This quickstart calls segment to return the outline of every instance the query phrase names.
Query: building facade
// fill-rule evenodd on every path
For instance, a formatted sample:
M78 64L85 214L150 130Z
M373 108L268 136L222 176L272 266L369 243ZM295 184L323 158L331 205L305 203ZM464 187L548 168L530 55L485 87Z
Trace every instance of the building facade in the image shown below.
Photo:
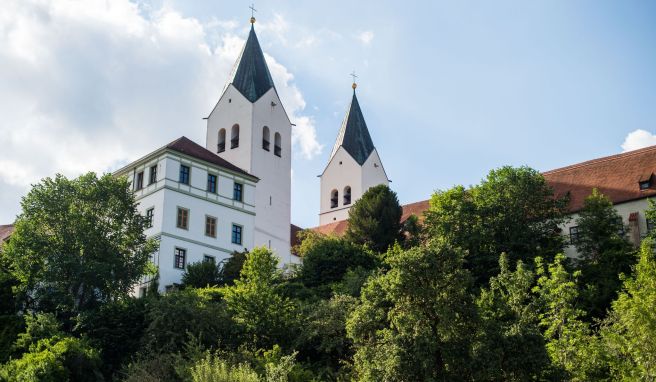
M124 176L130 179L139 212L150 221L144 234L159 241L159 250L153 255L152 260L159 270L159 288L164 291L179 283L187 265L195 262L210 261L218 263L228 258L235 251L243 251L254 247L255 210L257 178L233 165L185 137L182 137L162 148L151 153L115 172L115 176ZM144 279L135 288L135 294L143 295L150 279Z

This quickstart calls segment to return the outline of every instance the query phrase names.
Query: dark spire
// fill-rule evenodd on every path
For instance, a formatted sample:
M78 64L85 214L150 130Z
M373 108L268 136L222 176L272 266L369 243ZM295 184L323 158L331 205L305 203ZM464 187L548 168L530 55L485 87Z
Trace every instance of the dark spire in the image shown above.
M374 146L356 96L354 82L353 87L353 97L341 127L336 141L331 154L331 159L340 147L343 147L356 161L359 165L363 165L373 150Z
M251 29L248 38L233 70L233 74L230 82L251 102L255 102L270 89L274 87L273 81L267 65L253 26L254 18L251 19Z

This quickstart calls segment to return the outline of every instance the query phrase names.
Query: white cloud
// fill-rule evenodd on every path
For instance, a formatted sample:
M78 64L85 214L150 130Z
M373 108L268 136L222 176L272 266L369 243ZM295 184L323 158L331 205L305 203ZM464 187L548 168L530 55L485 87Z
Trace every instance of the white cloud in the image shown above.
M26 192L30 184L59 172L72 177L87 171L110 171L153 150L183 134L203 144L205 124L203 120L217 100L245 40L234 35L235 22L214 19L205 24L168 7L153 10L126 0L86 0L82 2L71 0L6 0L0 10L0 125L0 224L11 220L18 211L20 194ZM303 157L310 158L320 152L312 117L303 114L305 102L289 70L268 56L276 85L290 117L297 125L293 132L294 144ZM284 33L284 20L276 20L275 32Z
M359 33L358 33L356 37L361 43L365 45L369 45L373 39L375 34L371 31L363 31Z
M626 137L624 141L621 146L624 152L630 151L649 146L656 145L656 135L649 132L641 129L637 129L637 130L630 132Z

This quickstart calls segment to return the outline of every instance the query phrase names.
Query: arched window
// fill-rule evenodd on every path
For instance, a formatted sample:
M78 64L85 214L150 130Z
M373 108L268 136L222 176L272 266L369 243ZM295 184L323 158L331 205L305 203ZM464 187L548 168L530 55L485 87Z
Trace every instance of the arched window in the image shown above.
M270 131L268 127L266 126L263 127L262 140L262 148L267 151L271 150L270 149Z
M232 126L231 133L231 149L233 149L239 147L239 126L240 125L236 124Z
M350 186L346 186L344 189L343 198L343 205L347 205L351 204L351 188Z
M226 134L226 130L222 128L222 129L219 130L218 137L218 145L217 152L220 153L225 151Z
M281 157L281 136L277 131L274 136L274 153L276 156Z
M336 208L338 205L338 191L335 189L331 191L331 198L330 200L331 204L331 208Z

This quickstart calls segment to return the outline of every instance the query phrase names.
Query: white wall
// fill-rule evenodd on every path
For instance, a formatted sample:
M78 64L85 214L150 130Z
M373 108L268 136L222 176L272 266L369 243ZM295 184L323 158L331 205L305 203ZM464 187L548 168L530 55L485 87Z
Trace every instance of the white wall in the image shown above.
M350 207L371 187L381 184L389 185L389 181L384 171L379 155L375 149L361 167L357 162L343 147L339 147L324 171L320 178L320 225L328 224L333 222L347 219ZM344 187L351 186L351 202L348 206L343 204ZM338 205L335 209L331 207L331 192L335 189L339 191Z

